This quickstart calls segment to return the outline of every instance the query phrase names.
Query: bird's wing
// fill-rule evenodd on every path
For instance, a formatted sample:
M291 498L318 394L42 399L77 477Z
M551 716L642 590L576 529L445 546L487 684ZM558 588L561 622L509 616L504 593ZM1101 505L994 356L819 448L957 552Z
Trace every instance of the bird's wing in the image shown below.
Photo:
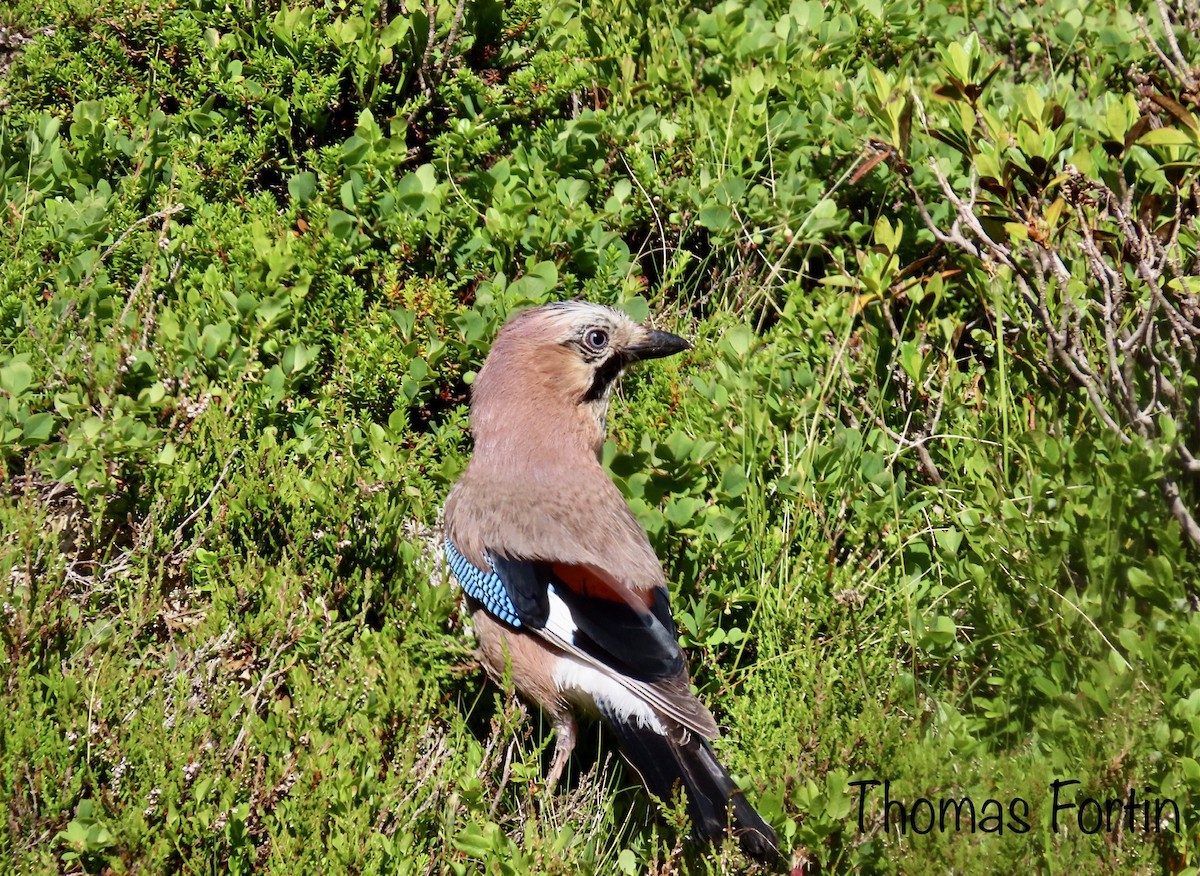
M514 560L492 555L492 564L525 623L533 629L550 629L572 645L626 676L648 682L663 681L684 672L685 664L669 609L667 590L662 587L636 593L614 583L596 570L581 566L541 561ZM534 612L524 613L521 606L533 606Z
M670 718L684 729L695 733L706 739L716 739L719 735L719 729L711 713L691 691L687 675L683 673L668 679L655 682L646 682L624 674L570 643L567 639L551 628L533 631L549 643L610 677L622 687L649 705L658 713Z
M464 589L494 616L528 631L606 675L664 715L706 738L716 738L719 732L711 714L690 691L683 654L677 642L666 589L660 586L648 591L631 591L593 567L538 560L511 559L488 553L489 570L480 570L464 558L448 539L445 547L451 567Z

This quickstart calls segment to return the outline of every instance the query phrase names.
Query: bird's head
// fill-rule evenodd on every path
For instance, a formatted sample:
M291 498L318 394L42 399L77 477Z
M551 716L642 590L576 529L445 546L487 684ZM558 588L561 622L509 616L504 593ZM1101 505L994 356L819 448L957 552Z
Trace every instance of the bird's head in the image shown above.
M546 428L565 439L573 430L585 436L590 450L597 453L603 441L608 400L625 369L637 361L672 355L692 347L685 339L638 323L622 312L606 306L580 301L570 301L531 308L511 318L501 329L472 389L472 414L477 443L514 429L511 417L520 417L524 428Z

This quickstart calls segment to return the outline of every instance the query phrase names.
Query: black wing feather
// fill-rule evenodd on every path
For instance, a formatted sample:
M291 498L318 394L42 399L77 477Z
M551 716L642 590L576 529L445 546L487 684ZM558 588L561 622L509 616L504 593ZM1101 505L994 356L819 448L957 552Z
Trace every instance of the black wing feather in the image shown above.
M750 804L716 757L707 741L694 734L663 734L622 717L601 703L601 713L617 736L624 754L653 794L669 803L677 785L683 785L686 790L686 800L695 833L701 838L718 842L730 828L746 853L765 863L778 863L778 839L775 832Z
M606 599L589 598L578 594L565 585L554 588L569 609L578 630L574 644L626 675L645 681L656 681L674 677L684 670L684 658L675 636L674 626L667 612L669 627L663 624L657 612L642 612L626 604ZM665 607L665 589L661 602Z
M544 629L549 617L549 600L547 587L554 576L548 563L508 559L493 553L490 557L493 568L502 581L522 623L534 629Z
M550 563L509 559L493 555L491 559L496 574L501 578L523 624L537 630L544 629L549 617L548 588L552 585L569 610L576 629L572 644L621 673L642 681L653 682L675 677L685 670L684 655L679 647L665 587L655 588L652 605L648 611L641 611L630 605L610 599L588 597L577 593L556 575Z

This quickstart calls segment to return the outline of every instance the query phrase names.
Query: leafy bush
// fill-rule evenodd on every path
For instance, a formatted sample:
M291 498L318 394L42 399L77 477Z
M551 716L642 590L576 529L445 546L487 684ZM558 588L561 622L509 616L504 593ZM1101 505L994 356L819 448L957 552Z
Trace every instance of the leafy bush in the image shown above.
M588 730L559 793L540 793L550 728L476 671L457 598L437 560L439 507L469 454L468 388L499 325L519 306L573 295L618 305L695 337L696 352L627 379L604 458L663 559L697 686L726 729L720 752L786 842L791 863L831 872L973 871L1194 872L1200 736L1196 423L1197 25L1190 9L1048 2L1039 6L729 1L695 8L646 3L258 3L19 1L0 13L0 196L0 540L5 676L0 789L9 811L0 854L24 872L740 872L736 849L691 846L683 813L649 801L601 731ZM1028 799L1030 833L901 832L850 783L885 778L898 798ZM1099 797L1147 788L1179 802L1181 831L1052 831L1050 782L1065 776Z

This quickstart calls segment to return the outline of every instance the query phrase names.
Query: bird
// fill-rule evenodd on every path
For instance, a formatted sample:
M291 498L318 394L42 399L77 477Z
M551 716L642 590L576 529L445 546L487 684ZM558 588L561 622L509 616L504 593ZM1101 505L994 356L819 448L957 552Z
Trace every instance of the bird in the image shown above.
M645 531L600 462L610 398L625 370L639 361L675 355L693 347L682 337L641 324L615 308L579 300L552 303L520 311L502 326L471 387L470 422L475 446L467 466L447 497L444 510L444 549L448 565L465 594L481 664L495 681L511 680L518 692L549 715L555 735L555 749L545 782L553 790L576 742L576 716L599 716L613 732L623 754L652 794L668 802L682 785L694 835L702 841L717 841L732 832L747 855L765 862L778 861L778 839L714 755L712 744L719 730L712 714L694 693L671 611L666 575Z

